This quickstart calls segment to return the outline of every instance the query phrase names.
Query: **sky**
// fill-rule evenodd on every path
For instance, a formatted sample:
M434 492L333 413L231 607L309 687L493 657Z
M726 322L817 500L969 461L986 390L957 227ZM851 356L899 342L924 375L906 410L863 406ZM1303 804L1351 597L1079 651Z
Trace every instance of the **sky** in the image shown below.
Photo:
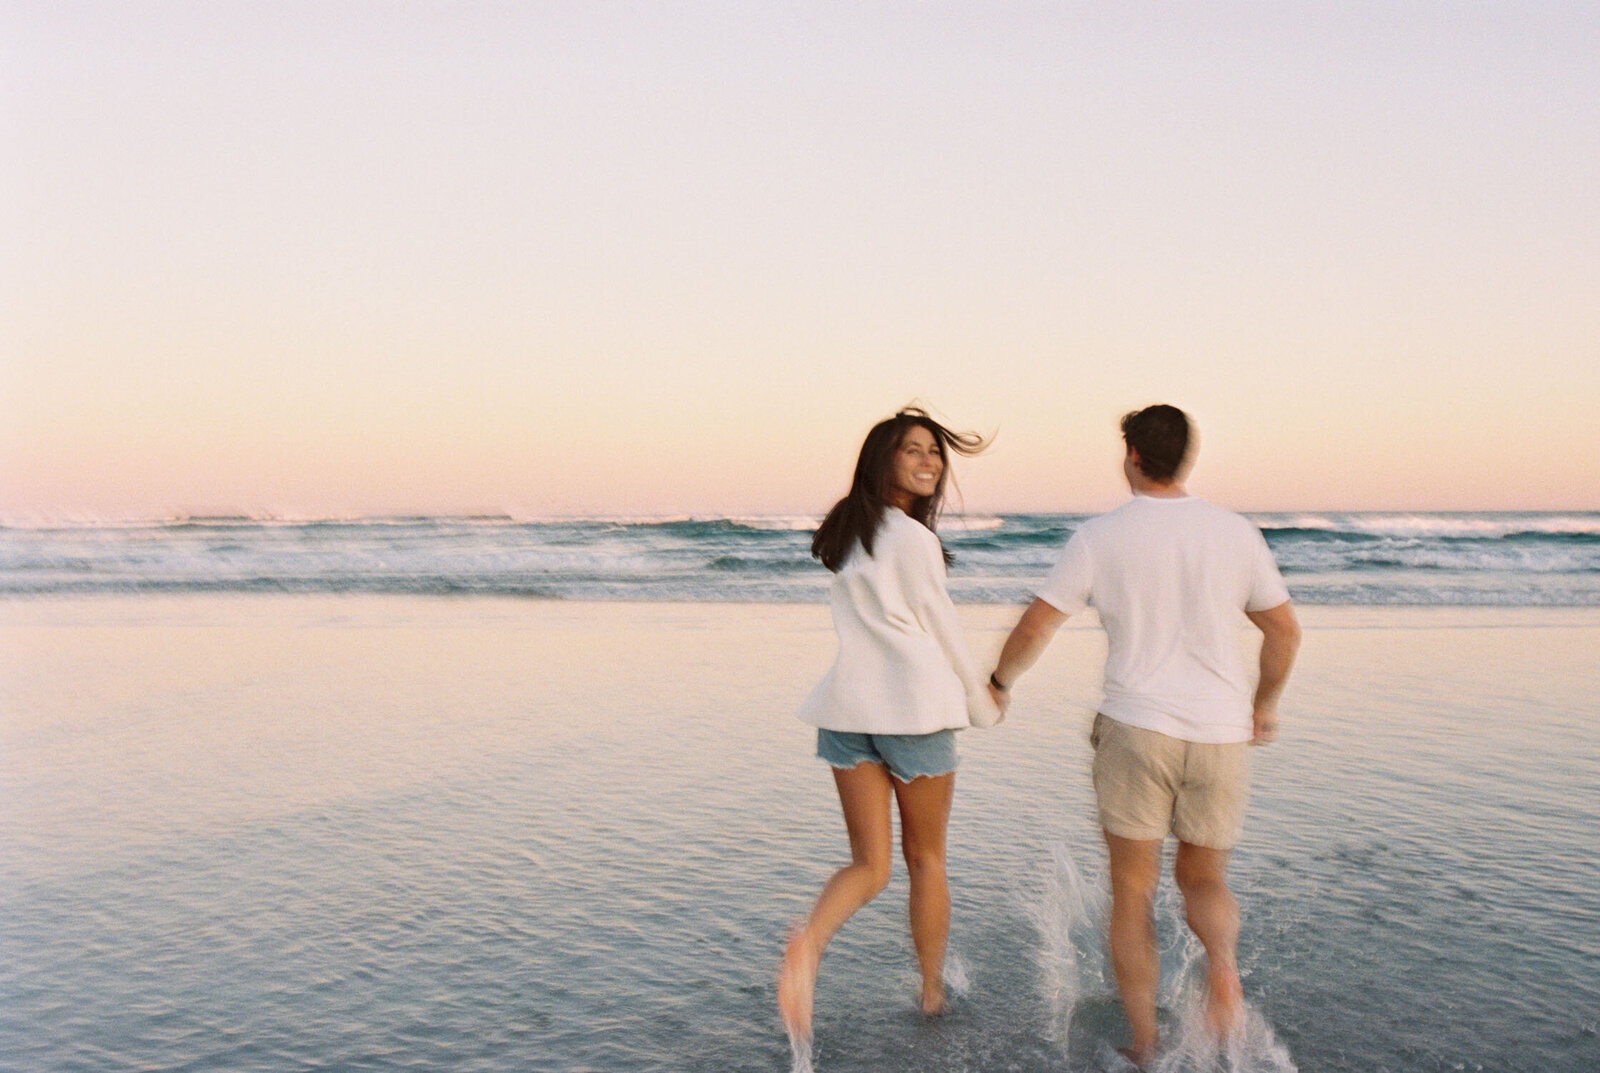
M1164 400L1192 413L1202 442L1190 489L1239 510L1600 509L1600 22L1591 2L1087 3L199 2L0 1L0 519L507 512L520 516L820 513L845 490L863 434L910 401L995 439L985 456L956 462L960 510L1099 510L1124 499L1116 421L1125 410Z

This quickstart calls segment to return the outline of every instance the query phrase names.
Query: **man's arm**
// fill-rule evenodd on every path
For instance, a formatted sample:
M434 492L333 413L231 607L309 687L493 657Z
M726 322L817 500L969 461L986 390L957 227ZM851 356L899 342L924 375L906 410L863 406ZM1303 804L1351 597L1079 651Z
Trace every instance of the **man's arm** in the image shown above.
M1301 630L1291 602L1286 601L1278 606L1262 611L1246 612L1247 617L1263 634L1259 665L1260 673L1253 704L1253 719L1254 735L1250 744L1266 744L1276 738L1278 720L1277 705L1286 683L1301 640Z
M996 680L1005 688L1005 692L996 691L997 701L1003 705L1007 702L1009 689L1022 674L1035 663L1050 642L1055 632L1069 616L1042 599L1036 598L1025 611L1005 642L990 684Z

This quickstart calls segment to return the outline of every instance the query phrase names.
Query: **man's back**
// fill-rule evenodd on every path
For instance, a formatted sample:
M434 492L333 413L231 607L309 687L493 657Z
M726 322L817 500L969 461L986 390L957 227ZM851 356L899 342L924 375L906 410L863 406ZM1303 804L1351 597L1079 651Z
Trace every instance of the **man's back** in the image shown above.
M1112 902L1108 932L1111 958L1132 1040L1124 1055L1141 1067L1155 1059L1160 1042L1157 1001L1161 970L1153 910L1165 838L1178 836L1173 873L1184 896L1186 921L1206 951L1205 1023L1219 1044L1243 1025L1243 996L1237 968L1238 906L1225 881L1229 854L1242 835L1248 782L1248 745L1274 740L1279 702L1301 635L1286 588L1262 536L1247 519L1187 495L1183 484L1195 458L1192 423L1177 407L1159 404L1125 414L1120 422L1125 448L1122 467L1135 500L1078 528L1061 559L1007 638L989 684L1002 702L1066 618L1093 602L1107 631L1109 644L1104 699L1091 733L1094 789L1107 847ZM1240 631L1246 617L1262 632L1258 679L1252 689L1242 663Z
M1093 604L1106 630L1109 643L1102 713L1123 722L1194 742L1246 742L1252 735L1250 685L1241 654L1239 635L1245 611L1263 610L1285 602L1289 596L1260 532L1246 518L1193 496L1164 497L1140 495L1121 507L1084 523L1069 542L1061 559L1037 595L1067 615Z

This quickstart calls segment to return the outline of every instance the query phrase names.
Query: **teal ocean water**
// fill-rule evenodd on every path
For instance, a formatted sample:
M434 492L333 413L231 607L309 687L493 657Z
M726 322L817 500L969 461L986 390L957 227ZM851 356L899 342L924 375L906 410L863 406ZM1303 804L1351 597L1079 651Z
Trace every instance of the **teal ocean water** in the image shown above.
M0 606L0 1070L39 1073L93 1070L786 1071L793 1060L774 1013L773 971L785 931L847 851L830 781L792 710L833 652L826 608L815 606L227 594L22 598ZM1232 1056L1179 1052L1165 1069L1578 1073L1600 1069L1599 614L1593 608L1312 608L1283 741L1257 752L1250 826L1232 869L1246 921L1240 950L1253 1031ZM813 1063L816 1071L1079 1071L1105 1068L1123 1029L1100 946L1102 860L1090 809L1086 734L1104 642L1085 622L1068 627L1022 687L1005 726L965 733L951 836L953 1013L931 1023L913 1012L914 964L904 926L904 873L839 935L822 968ZM1195 961L1169 883L1159 904L1170 1036L1181 1043ZM997 647L1014 609L971 605L960 609L980 652Z
M11 524L0 526L0 596L207 592L468 594L587 600L825 602L827 575L807 555L814 517L526 521L506 517L297 520L209 517L133 523ZM1478 513L1316 513L1252 515L1273 548L1297 601L1310 604L1379 605L1600 606L1600 512L1482 512ZM946 518L940 533L955 557L951 589L959 603L1013 602L1026 597L1083 515L1033 514Z

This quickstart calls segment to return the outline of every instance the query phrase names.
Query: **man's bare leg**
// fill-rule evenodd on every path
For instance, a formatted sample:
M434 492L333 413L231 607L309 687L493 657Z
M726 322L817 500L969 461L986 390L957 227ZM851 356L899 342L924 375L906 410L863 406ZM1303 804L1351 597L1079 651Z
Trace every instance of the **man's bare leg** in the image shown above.
M893 783L900 810L902 849L910 880L909 911L910 927L921 973L920 1010L930 1017L945 1012L943 970L950 925L950 898L946 874L946 831L953 798L955 773L944 775L920 777L904 783L896 778Z
M1243 1000L1236 959L1240 920L1237 902L1225 882L1230 851L1206 848L1180 841L1174 868L1175 878L1185 900L1187 922L1206 950L1208 963L1206 1008L1208 1024L1218 1038L1224 1038L1238 1027L1243 1018Z
M777 994L780 1016L791 1038L810 1040L814 989L821 958L829 941L846 920L881 891L889 880L892 843L890 814L891 778L882 764L863 763L849 769L833 769L851 847L852 863L838 870L825 885L805 922L795 931L788 944L778 973Z
M1123 838L1106 831L1105 838L1108 848L1112 902L1109 938L1113 967L1132 1036L1131 1046L1124 1052L1136 1065L1145 1066L1154 1057L1158 1042L1157 1011L1160 965L1153 914L1154 897L1159 880L1162 840L1136 840Z

